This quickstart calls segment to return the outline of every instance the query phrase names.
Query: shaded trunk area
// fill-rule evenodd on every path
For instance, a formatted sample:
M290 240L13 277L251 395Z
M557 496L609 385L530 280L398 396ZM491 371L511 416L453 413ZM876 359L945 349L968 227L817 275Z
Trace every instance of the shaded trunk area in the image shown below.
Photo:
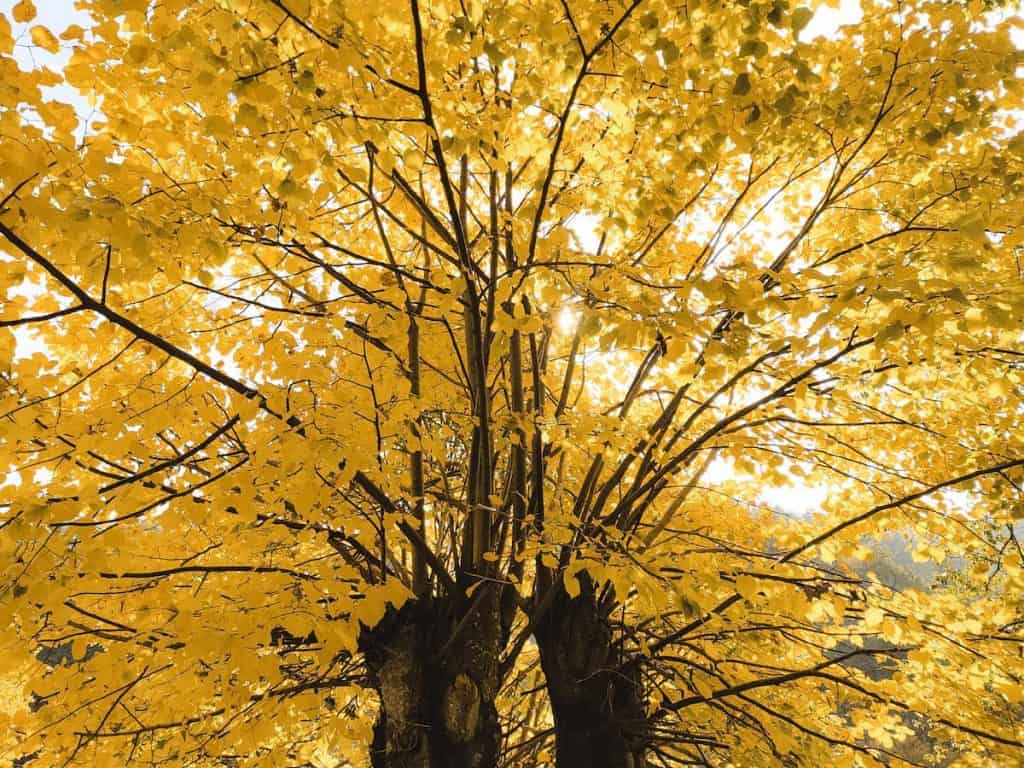
M538 625L536 633L556 730L556 758L558 768L644 768L649 734L642 683L638 665L623 665L614 640L609 613L616 602L607 594L602 601L589 578L580 574L581 593L572 599L558 583L554 588L560 590L552 605Z
M495 701L500 683L499 662L502 634L498 590L480 587L473 600L457 605L447 598L425 597L410 601L397 611L391 610L377 626L362 633L360 644L366 660L370 684L377 690L381 702L371 750L372 768L492 768L497 762L501 736Z

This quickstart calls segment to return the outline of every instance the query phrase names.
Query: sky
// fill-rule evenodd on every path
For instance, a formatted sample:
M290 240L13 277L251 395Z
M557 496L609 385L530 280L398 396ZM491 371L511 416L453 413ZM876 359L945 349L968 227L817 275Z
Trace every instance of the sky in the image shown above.
M88 25L88 16L74 8L75 0L34 0L38 15L30 24L19 24L12 22L12 28L17 42L14 55L22 69L29 69L36 66L44 66L59 72L70 57L70 50L63 48L56 54L51 54L40 48L30 45L28 30L31 26L38 24L45 26L58 37L70 24L78 24L84 27ZM74 104L77 108L88 110L87 106L75 90L67 86L59 86L51 90L51 97L57 100ZM18 0L0 0L0 11L11 20L11 10Z

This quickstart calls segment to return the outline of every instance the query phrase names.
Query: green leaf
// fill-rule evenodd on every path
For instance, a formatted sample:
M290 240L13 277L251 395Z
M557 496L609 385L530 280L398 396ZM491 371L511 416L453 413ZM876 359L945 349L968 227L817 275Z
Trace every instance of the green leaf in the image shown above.
M774 103L774 108L781 116L785 117L791 115L796 105L796 101L792 90L787 90Z
M791 26L795 34L799 34L808 24L814 16L814 11L806 7L798 7L793 11L791 19Z
M739 56L752 56L759 59L768 53L769 49L768 45L763 41L759 39L748 39L741 45Z
M750 77L748 73L742 73L737 76L732 92L733 95L741 96L749 93L751 89Z
M673 41L663 37L659 37L655 43L655 50L661 53L662 60L666 65L670 64L678 59L680 55L679 49Z

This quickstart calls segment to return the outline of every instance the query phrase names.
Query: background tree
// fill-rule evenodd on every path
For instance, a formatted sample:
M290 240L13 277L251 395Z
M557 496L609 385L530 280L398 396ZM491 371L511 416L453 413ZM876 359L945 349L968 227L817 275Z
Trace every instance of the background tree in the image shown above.
M91 26L53 34L25 0L0 19L0 256L3 496L4 756L18 764L494 766L787 765L1011 764L1021 759L1021 621L1005 592L949 588L898 591L861 567L864 534L905 530L922 559L985 562L966 576L981 583L997 563L1007 591L1024 586L1021 550L984 533L1011 523L1020 491L1021 163L1015 24L958 2L864 3L862 21L830 37L807 34L816 9L773 2L344 3L327 0L87 0ZM830 489L816 514L793 518L767 508L765 491L807 479ZM63 73L18 68L13 46L74 50ZM42 90L63 80L97 105L88 120ZM929 730L932 755L900 749L905 736Z

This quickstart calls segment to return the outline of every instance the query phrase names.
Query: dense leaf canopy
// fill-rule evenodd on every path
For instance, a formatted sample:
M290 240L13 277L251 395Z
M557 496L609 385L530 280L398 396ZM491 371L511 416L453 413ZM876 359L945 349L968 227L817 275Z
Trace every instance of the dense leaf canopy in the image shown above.
M640 701L629 738L648 765L768 766L1013 765L1024 759L1024 554L1012 526L1024 514L1022 412L1024 116L1013 17L972 2L862 0L863 18L830 34L810 34L834 9L771 0L569 0L358 2L335 0L79 0L90 24L49 31L24 0L0 18L0 474L0 691L0 757L17 765L361 766L369 763L383 675L367 674L368 631L409 604L454 606L450 634L421 665L435 665L477 631L489 595L501 595L503 622L487 684L470 671L472 695L496 706L502 738L496 764L527 767L555 760L555 732L567 722L548 703L556 664L629 678ZM948 576L925 589L901 588L872 568L864 536L896 531ZM580 600L598 606L608 652L597 662L538 657ZM770 488L822 488L823 500L804 516L766 503ZM17 48L71 52L62 72L27 67ZM64 82L83 97L66 105L48 89Z

